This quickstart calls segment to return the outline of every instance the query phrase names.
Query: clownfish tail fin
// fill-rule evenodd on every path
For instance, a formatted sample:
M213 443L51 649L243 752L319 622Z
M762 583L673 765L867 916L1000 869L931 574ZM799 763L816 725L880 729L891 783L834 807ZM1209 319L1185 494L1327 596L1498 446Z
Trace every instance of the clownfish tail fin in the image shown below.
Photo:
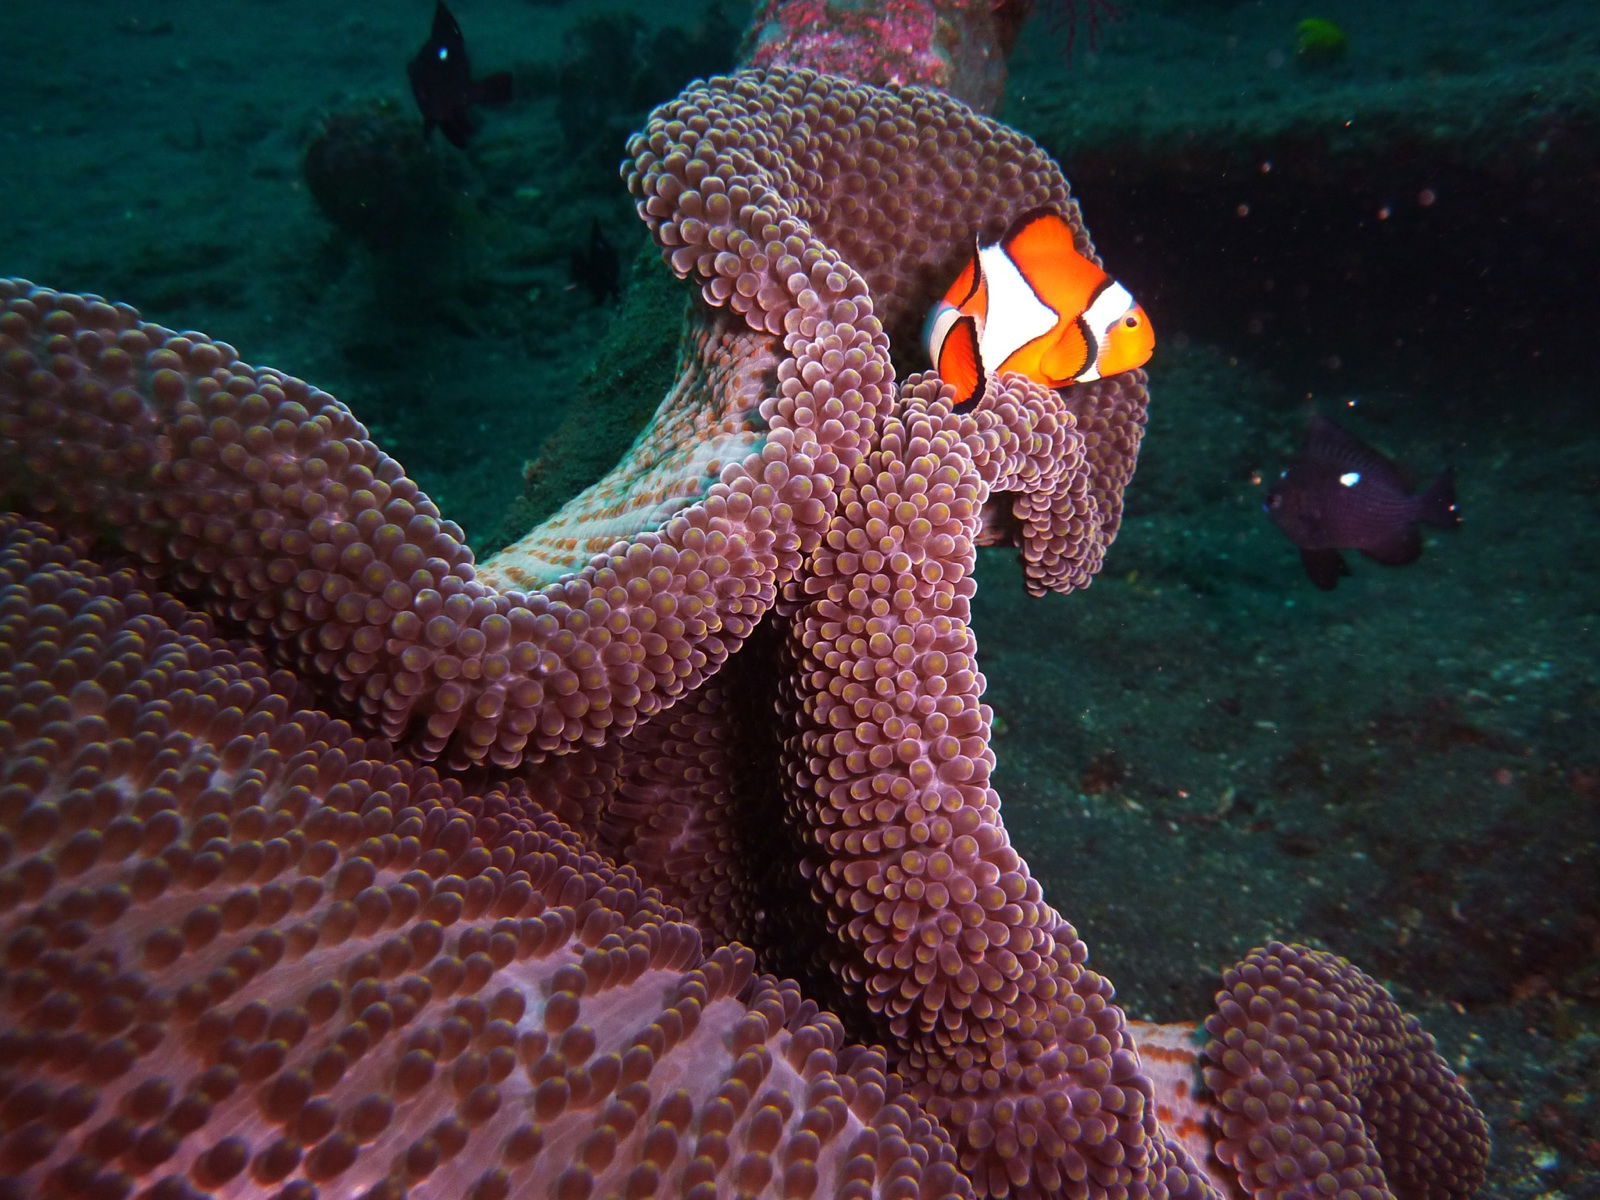
M953 324L940 347L936 370L940 377L955 387L957 393L953 403L953 411L960 413L970 411L982 399L985 388L985 376L979 352L976 318L967 314Z

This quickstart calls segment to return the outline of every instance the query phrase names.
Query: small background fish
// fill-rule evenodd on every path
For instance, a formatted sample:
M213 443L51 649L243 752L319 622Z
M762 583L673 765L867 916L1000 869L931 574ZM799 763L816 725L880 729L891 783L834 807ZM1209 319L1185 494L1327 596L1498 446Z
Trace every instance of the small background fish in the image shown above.
M583 248L571 250L569 258L569 287L581 287L587 291L596 303L619 300L620 296L620 264L616 248L607 236L599 219L595 217L592 221L588 240Z
M1326 417L1313 416L1301 452L1269 490L1263 507L1277 526L1297 545L1307 575L1319 589L1332 590L1341 576L1351 573L1340 551L1356 549L1381 564L1394 566L1412 563L1421 553L1420 523L1451 530L1460 525L1453 468L1446 467L1421 493L1413 495L1405 474L1397 464Z
M418 108L424 120L424 137L437 126L454 147L465 148L475 127L472 106L508 102L512 95L512 77L509 71L497 72L478 80L473 79L463 34L454 16L441 0L436 6L432 29L428 40L408 64L408 75Z

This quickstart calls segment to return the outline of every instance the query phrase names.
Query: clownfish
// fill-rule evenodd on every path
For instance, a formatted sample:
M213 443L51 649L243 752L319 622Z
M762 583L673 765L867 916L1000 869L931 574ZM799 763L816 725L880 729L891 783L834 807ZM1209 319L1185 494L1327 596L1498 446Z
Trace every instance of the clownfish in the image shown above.
M1139 367L1149 360L1155 343L1149 318L1125 288L1075 249L1072 228L1053 208L1043 207L1018 216L998 242L986 246L976 241L971 258L927 319L923 334L929 357L940 377L957 388L955 411L968 411L984 394L986 370L1015 372L1054 388L1091 381Z

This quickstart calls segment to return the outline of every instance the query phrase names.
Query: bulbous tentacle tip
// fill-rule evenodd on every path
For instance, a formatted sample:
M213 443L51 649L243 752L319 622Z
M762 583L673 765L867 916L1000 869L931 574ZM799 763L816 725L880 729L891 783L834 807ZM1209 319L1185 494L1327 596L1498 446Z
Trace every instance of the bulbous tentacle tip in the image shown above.
M1225 973L1214 1014L1205 1022L1204 1081L1216 1104L1217 1156L1235 1167L1248 1191L1251 1180L1304 1181L1309 1194L1425 1197L1429 1200L1470 1200L1485 1180L1489 1149L1487 1122L1458 1076L1438 1052L1432 1037L1371 976L1337 955L1299 945L1274 942L1253 951Z

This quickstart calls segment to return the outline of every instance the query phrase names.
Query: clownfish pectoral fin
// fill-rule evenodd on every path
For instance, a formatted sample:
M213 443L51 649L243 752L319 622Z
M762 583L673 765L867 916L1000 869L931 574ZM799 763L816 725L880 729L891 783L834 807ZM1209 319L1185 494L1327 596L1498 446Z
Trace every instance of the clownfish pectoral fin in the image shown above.
M953 324L940 345L935 368L939 376L957 389L953 405L955 413L970 411L982 398L985 387L985 375L979 353L977 323L973 316L965 315Z
M1040 367L1050 385L1057 388L1082 381L1095 363L1096 346L1082 318L1062 324L1055 339L1040 357Z

